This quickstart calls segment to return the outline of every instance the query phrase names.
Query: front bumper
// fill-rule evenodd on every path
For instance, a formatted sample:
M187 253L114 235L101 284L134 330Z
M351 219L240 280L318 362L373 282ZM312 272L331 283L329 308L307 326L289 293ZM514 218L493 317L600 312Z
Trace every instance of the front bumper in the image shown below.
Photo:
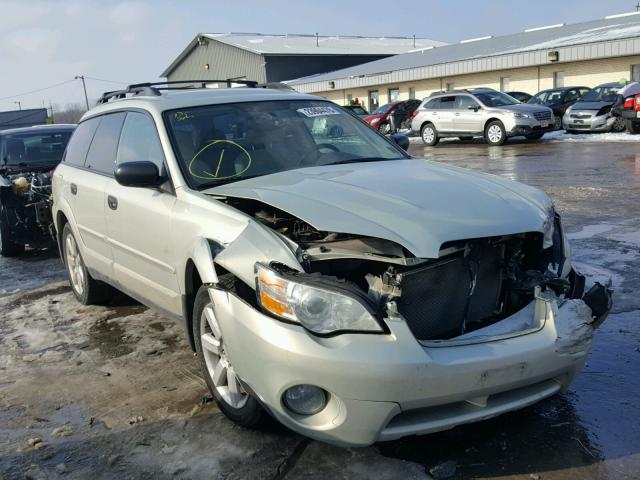
M210 294L225 339L226 349L234 368L247 387L278 420L290 428L312 438L340 445L361 446L414 434L425 434L484 419L527 406L566 388L582 367L590 348L593 331L591 311L582 300L536 299L530 307L541 326L531 333L458 346L422 346L413 336L405 322L400 318L386 320L391 332L387 335L348 334L327 338L316 337L297 326L280 322L264 315L231 293L211 287ZM314 384L329 392L329 403L322 412L308 417L297 416L285 408L280 398L286 389L297 384Z
M598 116L593 116L589 118L582 118L580 119L572 118L570 114L565 114L563 118L563 125L566 130L584 131L593 132L607 132L611 130L616 119L609 113Z
M532 122L529 124L525 124L519 123L515 125L507 132L507 136L511 137L518 136L524 136L532 134L547 133L555 130L555 125L553 119L548 122Z

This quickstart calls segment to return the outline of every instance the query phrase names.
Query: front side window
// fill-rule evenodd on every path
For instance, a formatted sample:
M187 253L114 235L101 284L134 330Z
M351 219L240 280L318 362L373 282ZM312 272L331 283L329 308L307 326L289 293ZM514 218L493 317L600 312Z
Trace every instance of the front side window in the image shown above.
M459 95L461 96L457 96L456 103L456 109L467 110L473 108L478 108L479 105L472 97L464 95Z
M392 104L384 104L372 112L372 114L376 115L377 114L384 114L389 112L393 106Z
M137 112L129 112L124 122L117 153L117 164L136 161L150 161L154 163L158 166L158 170L162 172L164 161L164 156L162 148L155 126L154 120L145 114Z
M520 103L512 97L506 94L501 92L494 91L492 92L488 92L476 93L475 95L485 106L490 107L498 107L512 105Z
M606 87L597 87L587 92L580 100L583 102L614 102L617 98L620 87L618 86L608 86Z
M201 189L248 178L300 168L342 163L393 160L408 158L400 150L364 123L329 102L300 100L287 100L213 105L164 112L165 123L173 141L175 153L187 180L192 187Z
M39 132L18 133L8 134L4 136L4 140L5 146L3 154L2 165L19 165L23 166L32 165L36 166L41 165L54 165L61 161L64 151L73 131L59 131L51 130L46 132Z

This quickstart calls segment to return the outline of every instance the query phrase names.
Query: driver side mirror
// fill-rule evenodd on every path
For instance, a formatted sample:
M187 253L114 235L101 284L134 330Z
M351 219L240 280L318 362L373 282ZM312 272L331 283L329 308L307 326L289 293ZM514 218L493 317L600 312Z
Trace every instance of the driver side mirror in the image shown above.
M471 105L467 107L469 111L470 110L474 110L472 111L476 112L482 108L479 106L475 106Z
M114 176L117 182L123 186L144 188L145 187L158 187L166 180L161 176L158 168L156 164L150 161L135 161L133 162L127 162L117 165Z
M396 133L391 135L391 140L404 150L407 151L410 145L410 141L407 135Z

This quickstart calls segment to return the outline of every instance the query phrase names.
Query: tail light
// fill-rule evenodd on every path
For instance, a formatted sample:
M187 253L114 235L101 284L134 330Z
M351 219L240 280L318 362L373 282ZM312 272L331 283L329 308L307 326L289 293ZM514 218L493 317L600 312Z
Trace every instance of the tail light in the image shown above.
M418 114L419 113L416 109L415 111L413 111L411 115L412 115L413 118L415 118Z
M640 111L640 94L635 96L635 104L634 108L636 111Z
M634 97L630 97L625 100L623 106L624 109L630 109L634 108L635 101Z

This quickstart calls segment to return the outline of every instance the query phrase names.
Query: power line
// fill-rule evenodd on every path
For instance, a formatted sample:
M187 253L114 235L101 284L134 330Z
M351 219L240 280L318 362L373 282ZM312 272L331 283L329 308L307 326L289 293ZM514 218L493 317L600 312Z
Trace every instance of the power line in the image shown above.
M116 84L123 85L128 85L132 82L126 82L116 81L104 79L93 77L88 76L84 75L86 79L90 79L95 81L99 81L103 82Z
M0 101L3 100L14 98L31 94L36 93L50 89L55 88L62 85L70 83L75 81L75 79L72 79L52 85L34 90L14 95L7 96L3 97L0 97Z

